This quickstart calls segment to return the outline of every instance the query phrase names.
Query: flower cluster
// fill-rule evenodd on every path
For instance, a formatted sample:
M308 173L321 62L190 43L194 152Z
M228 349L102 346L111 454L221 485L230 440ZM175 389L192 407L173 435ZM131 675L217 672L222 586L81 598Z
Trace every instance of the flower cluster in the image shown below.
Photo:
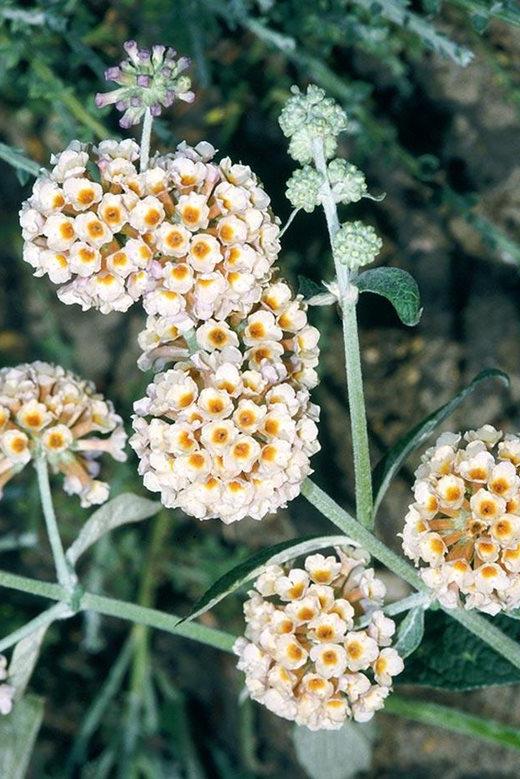
M114 103L117 109L123 112L120 122L121 127L128 128L140 121L148 108L152 116L160 116L163 107L170 107L176 98L186 102L192 102L195 96L191 89L191 80L184 73L190 65L190 60L186 57L177 58L177 53L174 49L160 45L153 46L151 50L139 48L135 41L127 41L123 45L128 57L117 66L105 70L105 78L118 84L120 87L107 93L97 93L96 98L96 105L101 108Z
M415 502L410 506L403 534L403 550L417 565L422 564L421 576L444 607L454 608L463 604L466 609L477 609L492 614L520 607L520 437L513 435L504 436L489 424L478 430L467 432L464 436L448 433L441 436L433 447L427 450L417 471L414 489Z
M148 388L147 397L135 403L134 434L130 442L140 458L140 472L148 489L161 492L162 502L169 507L180 507L187 513L202 519L218 517L227 524L247 516L258 519L284 505L298 494L301 483L310 470L309 457L318 450L316 422L319 410L310 402L309 391L317 382L316 374L318 330L308 325L304 306L300 298L293 298L289 287L282 281L267 286L258 305L234 330L228 321L209 320L198 327L195 334L197 349L191 356L183 338L168 333L168 323L158 318L151 320L141 339L146 365L163 366L173 360L176 367L158 375Z
M45 457L53 471L64 474L64 488L67 493L80 495L82 507L103 503L109 496L109 485L96 479L100 469L97 460L104 452L121 462L127 459L124 450L126 438L121 418L115 413L111 402L104 399L90 382L84 381L60 367L41 362L0 369L0 489L28 463L38 457ZM100 438L95 432L105 436Z
M307 87L307 93L301 93L298 87L293 86L291 90L293 94L284 107L279 118L279 124L285 136L291 139L289 146L289 154L297 161L304 164L310 162L313 157L312 144L313 138L320 138L323 142L325 154L328 158L332 157L337 147L336 136L345 129L347 124L347 120L344 110L331 98L327 98L324 90L312 84Z
M11 712L13 704L13 698L15 691L14 687L6 683L7 677L7 661L4 655L0 655L0 715L7 715Z
M373 227L366 225L362 221L344 222L332 241L335 254L343 265L354 271L363 266L372 263L382 247L382 240L376 233Z
M61 285L57 292L62 302L80 304L84 310L94 306L102 312L125 311L141 297L147 313L173 316L181 328L212 317L225 318L232 312L246 313L260 297L262 287L269 279L272 265L279 250L278 225L269 208L269 199L248 166L233 164L228 157L218 163L210 162L215 152L211 145L203 142L194 150L182 144L174 154L155 158L148 169L139 174L134 163L139 156L139 146L131 139L121 142L106 140L89 153L87 147L76 141L51 160L55 167L36 180L31 198L23 204L20 216L24 240L24 259L34 267L36 276L48 275L52 282Z
M366 723L383 706L392 684L392 677L404 670L403 660L390 645L396 624L379 609L385 594L384 586L366 566L366 555L358 549L347 547L337 551L338 557L317 554L307 557L303 567L287 571L276 565L267 566L256 582L244 607L246 622L245 638L237 639L233 649L239 658L238 668L245 672L247 688L251 697L278 715L314 730L339 729L347 718ZM356 628L355 619L368 614L367 629Z

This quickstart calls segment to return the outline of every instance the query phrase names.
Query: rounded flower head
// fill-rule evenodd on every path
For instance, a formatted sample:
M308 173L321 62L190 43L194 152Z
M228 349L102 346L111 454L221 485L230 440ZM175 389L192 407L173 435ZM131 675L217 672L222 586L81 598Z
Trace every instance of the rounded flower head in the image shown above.
M328 98L323 90L315 85L309 85L306 93L302 93L295 85L291 89L292 95L287 102L282 111L279 118L279 124L285 136L290 138L289 153L295 160L304 164L312 161L312 140L317 137L322 139L326 156L331 157L335 152L337 145L336 136L345 129L347 124L347 119L343 110L332 98Z
M256 582L244 607L246 622L245 637L236 640L234 651L239 656L238 669L244 671L249 695L276 714L313 730L340 728L347 718L365 723L381 707L392 686L392 678L403 670L403 661L394 649L389 646L396 625L378 609L385 589L380 581L370 594L366 583L374 581L374 571L366 568L367 556L358 549L347 547L333 555L314 554L306 558L302 568L284 569L278 566L268 566ZM356 619L368 613L370 617L366 629L356 629Z
M108 498L109 485L97 479L99 469L98 458L105 452L117 460L124 462L126 437L121 419L114 411L112 403L96 392L94 385L77 377L60 367L41 362L0 369L0 489L29 462L38 457L45 457L53 471L64 474L64 490L70 494L78 494L84 507L104 502Z
M96 105L101 108L114 103L123 114L120 120L121 127L128 128L140 121L148 108L153 116L159 116L162 112L162 107L170 107L176 99L191 103L194 99L190 78L184 73L190 65L190 60L186 57L177 58L177 53L174 49L160 45L153 46L151 50L139 48L135 41L128 41L123 45L128 57L117 66L108 68L105 72L105 80L117 83L119 87L109 92L96 94Z
M298 494L303 480L310 472L309 457L318 450L316 422L319 410L309 400L309 388L317 384L316 372L318 331L308 325L302 301L292 298L288 286L280 282L266 288L261 303L235 329L227 322L210 319L197 329L194 336L199 350L190 356L184 338L168 336L167 317L150 320L141 345L151 344L152 348L142 356L141 366L163 366L169 361L175 361L175 368L159 374L148 388L147 397L135 403L134 434L130 443L140 456L140 470L148 489L161 492L162 502L169 507L180 507L189 514L205 519L216 517L227 523L249 516L258 519L284 505Z
M15 691L14 687L6 683L7 677L7 661L4 655L0 655L0 715L7 715L11 712L13 705L13 699Z
M333 239L333 245L334 251L341 263L354 271L363 266L372 263L382 247L382 241L371 226L365 224L360 221L342 223L340 229Z
M456 607L462 604L467 609L477 609L492 614L516 608L520 603L520 437L507 434L502 441L502 433L487 425L479 430L466 433L463 440L460 435L445 434L438 439L435 446L427 450L417 471L414 489L415 502L410 506L403 534L403 550L420 567L423 579L445 607Z
M212 317L223 319L233 312L245 314L260 297L262 286L269 280L271 266L279 252L278 222L272 215L267 196L248 166L232 164L228 157L219 163L210 162L215 150L204 142L194 150L182 144L175 154L155 158L145 172L137 173L136 163L140 151L133 139L121 142L106 140L90 152L75 140L64 152L52 158L54 168L36 181L31 198L23 204L20 214L24 243L24 259L32 265L36 276L46 275L59 286L58 295L63 302L80 304L84 310L94 307L103 313L126 310L141 297L148 314L168 313L181 328Z

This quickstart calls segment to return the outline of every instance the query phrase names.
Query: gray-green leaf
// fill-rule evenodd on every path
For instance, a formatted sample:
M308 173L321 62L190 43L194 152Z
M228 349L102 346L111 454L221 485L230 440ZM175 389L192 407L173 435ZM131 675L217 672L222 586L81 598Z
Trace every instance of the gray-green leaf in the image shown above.
M367 270L360 274L354 282L360 292L369 292L383 296L392 304L401 321L408 326L414 326L419 322L422 312L419 289L415 280L408 272L398 268L384 267Z
M337 535L333 536L314 536L284 542L260 551L229 571L217 580L204 594L195 605L190 613L183 621L190 621L212 608L225 597L238 589L248 581L255 578L259 575L266 564L280 565L292 559L324 548L349 544L358 545L345 536Z
M431 434L461 403L469 395L482 383L490 379L496 379L509 386L509 377L502 371L495 369L490 369L481 372L473 380L448 402L437 409L424 419L394 445L379 462L373 471L374 507L375 514L393 478L409 454L423 444Z
M39 164L28 158L20 151L12 147L2 143L0 143L0 158L12 166L18 171L22 171L33 176L38 176L41 168Z
M374 738L374 727L372 723L362 724L347 721L340 730L333 731L325 730L313 732L304 727L294 727L293 738L296 754L299 762L311 779L350 779L360 772L370 769L372 761L372 745Z
M398 630L396 643L394 647L400 656L405 659L415 651L421 643L424 633L424 607L418 606L411 609L400 624Z
M18 700L22 698L35 666L38 660L44 638L47 631L51 623L48 623L39 628L18 642L14 648L9 666L8 676L9 682L15 689L15 699Z
M92 514L83 527L75 541L67 551L66 556L69 562L74 566L80 557L88 548L99 540L105 534L122 525L137 522L151 517L161 509L161 503L147 499L131 493L123 493L103 505Z
M0 776L10 779L24 779L35 743L43 718L44 703L42 698L30 695L25 697L14 705L12 712L7 716L0 717Z

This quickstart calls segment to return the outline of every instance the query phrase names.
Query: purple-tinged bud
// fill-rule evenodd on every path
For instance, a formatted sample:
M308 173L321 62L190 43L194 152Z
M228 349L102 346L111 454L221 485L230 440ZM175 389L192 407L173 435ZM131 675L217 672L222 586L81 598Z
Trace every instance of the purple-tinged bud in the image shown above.
M177 55L177 51L172 47L168 47L166 50L164 59L167 61L175 60L175 59Z
M181 72L187 69L191 66L191 59L188 57L181 57L177 62L177 66L178 72Z
M135 108L143 106L143 102L140 96L133 96L130 101L130 106Z
M192 91L186 91L188 92L181 93L178 95L179 99L183 101L188 103L192 103L195 99L195 93Z
M175 97L175 92L171 91L167 91L162 101L163 106L165 107L169 107L174 103Z
M167 66L163 66L159 71L161 76L165 78L169 78L172 74L172 68Z
M161 105L157 103L150 106L150 112L153 117L158 117L161 113Z
M130 40L123 43L123 47L127 54L131 55L130 56L138 51L138 47L136 41L134 40Z
M138 56L141 61L146 61L150 60L150 50L148 49L140 49L138 52Z
M106 69L104 74L105 80L110 81L117 81L121 76L121 70L118 66L114 66Z
M98 108L102 108L109 104L106 98L107 96L103 93L97 93L95 96L95 104Z
M133 125L133 121L131 116L129 116L125 113L121 118L119 122L119 125L124 129L128 129Z
M150 76L144 75L139 75L137 78L137 85L140 87L149 87L151 83L151 79Z
M116 109L120 111L126 111L130 104L128 100L121 100L116 103Z
M160 65L163 60L164 55L166 50L166 47L162 45L154 45L152 48L152 60L155 65Z

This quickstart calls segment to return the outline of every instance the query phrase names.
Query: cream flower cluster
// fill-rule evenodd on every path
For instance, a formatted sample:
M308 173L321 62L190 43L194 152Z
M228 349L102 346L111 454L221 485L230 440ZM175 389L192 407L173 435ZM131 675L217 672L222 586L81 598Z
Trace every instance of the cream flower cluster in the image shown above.
M318 330L308 325L303 301L292 297L289 287L282 281L266 287L259 305L234 329L226 322L211 319L196 329L197 350L191 357L178 338L169 344L167 338L145 355L147 363L155 365L184 357L174 368L158 375L147 390L147 396L135 404L134 434L130 442L140 458L139 470L148 489L161 492L162 502L168 507L180 507L187 513L202 519L218 517L227 524L249 516L257 520L284 505L298 494L303 480L310 472L309 457L318 450L317 429L318 408L309 401L309 389L317 383L316 371ZM143 335L143 341L155 344L156 335L167 332L166 324L154 321Z
M10 685L6 682L7 678L7 661L4 655L0 655L0 715L7 715L11 712L13 704L13 698L15 691L14 687Z
M228 157L217 163L211 161L215 151L211 145L203 142L194 150L182 143L175 154L155 158L145 172L139 173L135 164L141 150L132 139L119 142L107 139L89 153L86 146L74 140L65 151L51 158L54 168L37 179L31 197L23 204L20 217L24 241L24 259L34 267L36 276L48 275L51 281L59 285L58 296L64 303L81 305L84 310L94 307L102 312L125 311L141 297L147 313L172 316L182 328L213 317L221 319L236 311L244 315L260 297L262 285L269 279L271 266L279 252L278 225L269 208L269 199L248 166L233 164Z
M60 367L41 362L0 369L0 489L29 462L44 455L53 471L64 474L64 488L67 494L78 494L84 507L105 502L109 494L109 485L96 479L100 469L97 460L104 452L121 462L127 458L124 450L126 438L121 418L115 413L112 403L96 392L94 385L77 377Z
M464 436L448 433L441 436L433 447L427 450L417 471L414 492L415 501L409 508L403 533L403 550L417 565L422 565L421 576L444 607L454 608L463 604L466 609L476 609L491 614L520 607L520 437L503 433L488 425L478 430L467 432Z
M250 697L278 715L314 730L340 728L347 718L366 723L383 706L392 684L392 677L401 672L404 666L402 659L390 645L396 626L380 609L385 593L384 585L366 565L366 555L358 549L347 547L335 557L316 554L307 557L303 568L284 569L275 565L268 566L258 579L244 606L246 625L245 637L236 640L234 651L239 656L238 669L244 672ZM368 613L370 619L366 629L356 629L355 619Z

